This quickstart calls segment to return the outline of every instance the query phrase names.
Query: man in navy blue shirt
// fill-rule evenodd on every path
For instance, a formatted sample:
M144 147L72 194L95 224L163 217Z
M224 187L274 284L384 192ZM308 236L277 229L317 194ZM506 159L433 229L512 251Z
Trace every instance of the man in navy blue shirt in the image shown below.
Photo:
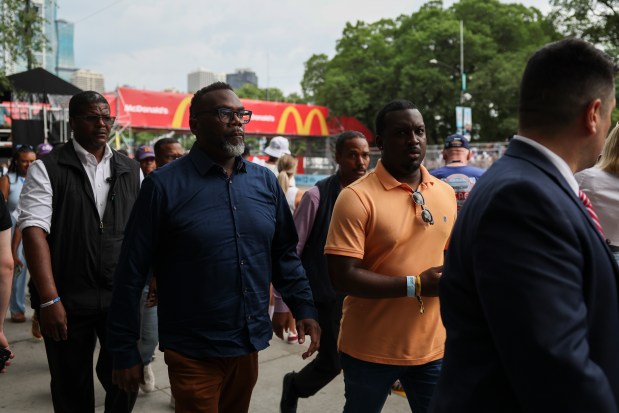
M455 192L458 210L462 207L472 189L485 170L480 168L468 165L471 156L470 145L467 139L462 135L458 134L454 134L447 137L445 141L443 155L446 166L430 171L430 174L442 180L451 185Z
M142 380L142 365L136 342L139 336L139 301L151 265L155 270L158 288L159 339L166 363L177 411L226 412L246 412L257 377L257 352L267 347L272 334L268 311L270 282L280 292L298 321L299 343L311 336L311 344L303 357L311 356L319 348L320 330L309 284L296 251L297 236L293 220L284 195L274 175L266 168L241 159L244 148L244 126L252 117L228 84L218 82L196 92L190 106L190 127L197 140L188 155L150 174L144 182L127 227L116 275L110 316L109 347L113 354L115 384L127 391L137 391L138 382Z

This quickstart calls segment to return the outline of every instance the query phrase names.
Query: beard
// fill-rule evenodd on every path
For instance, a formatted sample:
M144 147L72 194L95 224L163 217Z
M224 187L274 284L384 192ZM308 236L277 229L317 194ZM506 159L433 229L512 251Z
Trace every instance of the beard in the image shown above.
M244 151L245 147L244 141L236 145L234 145L228 142L224 142L222 146L223 151L226 156L237 157L242 155Z

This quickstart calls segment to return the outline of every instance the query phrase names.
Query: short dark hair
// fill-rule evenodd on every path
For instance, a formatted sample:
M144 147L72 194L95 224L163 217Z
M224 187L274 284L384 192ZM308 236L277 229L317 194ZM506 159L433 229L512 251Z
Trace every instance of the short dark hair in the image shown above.
M209 92L217 90L229 90L234 91L232 87L228 84L224 82L215 82L197 91L193 96L191 100L189 111L191 119L193 117L195 112L195 108L197 104L201 99L203 95Z
M163 145L172 144L179 144L178 140L174 138L169 137L167 138L162 138L155 142L154 146L154 150L155 156L159 156Z
M519 129L524 130L533 129L552 130L559 130L580 114L593 99L600 98L605 99L610 98L609 92L614 93L614 81L618 68L608 56L588 42L574 38L567 38L547 45L536 51L527 63L520 85L519 114Z
M387 113L395 111L412 109L416 110L417 106L410 101L402 99L398 99L391 101L382 107L377 114L375 124L376 134L381 135L385 127L384 119Z
M82 114L82 108L87 105L98 104L100 103L109 105L108 101L102 95L97 92L93 91L85 91L78 93L71 98L69 104L69 116L72 117Z
M346 131L342 132L336 136L335 147L335 151L337 154L341 154L344 148L345 142L351 139L358 138L367 140L364 134L360 132L350 130L352 131Z

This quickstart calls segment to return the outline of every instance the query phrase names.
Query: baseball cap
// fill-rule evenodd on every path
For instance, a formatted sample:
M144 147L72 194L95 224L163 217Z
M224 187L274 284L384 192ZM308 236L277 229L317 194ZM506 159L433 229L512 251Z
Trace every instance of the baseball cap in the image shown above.
M53 146L50 144L46 143L42 143L38 145L37 146L35 151L37 155L45 155L49 153L53 150Z
M154 158L155 156L153 148L150 146L144 145L137 148L136 157L139 161L146 159L147 158Z
M284 154L290 154L289 146L289 142L287 138L280 136L276 136L270 141L268 147L263 150L266 154L275 158L280 158Z
M466 149L470 149L470 145L469 142L463 135L459 134L452 134L445 139L444 149L455 148L460 148L462 147Z

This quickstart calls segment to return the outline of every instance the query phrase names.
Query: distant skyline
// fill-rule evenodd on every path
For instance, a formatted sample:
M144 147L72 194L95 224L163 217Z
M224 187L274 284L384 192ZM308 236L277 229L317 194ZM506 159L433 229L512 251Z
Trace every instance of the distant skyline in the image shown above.
M75 23L75 67L93 70L104 75L107 91L126 84L140 89L157 90L173 88L185 93L187 88L187 74L200 68L215 72L231 73L240 68L249 68L257 73L259 87L277 87L287 95L293 92L301 93L300 82L303 76L305 62L314 54L324 53L331 57L335 54L335 46L346 23L359 21L373 22L383 18L395 18L402 14L410 14L419 9L422 1L383 0L379 2L361 2L354 0L316 0L312 2L296 0L265 0L258 2L243 0L232 2L197 2L193 0L111 0L104 2L85 2L81 0L58 0L57 17ZM532 0L514 1L500 0L505 3L519 3L537 8L544 12L551 10L547 0ZM445 8L455 1L444 1Z

